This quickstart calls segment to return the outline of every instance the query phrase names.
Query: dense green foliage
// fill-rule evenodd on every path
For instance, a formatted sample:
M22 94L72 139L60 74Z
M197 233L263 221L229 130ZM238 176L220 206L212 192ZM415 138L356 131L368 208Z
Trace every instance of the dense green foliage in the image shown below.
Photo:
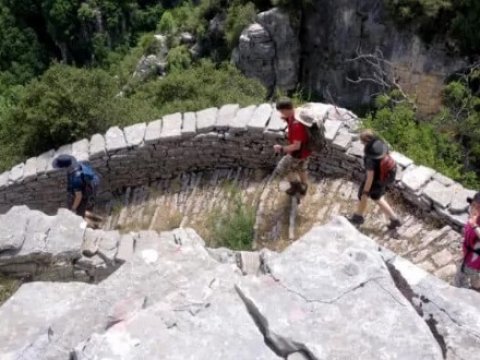
M173 67L172 72L162 79L136 85L129 96L118 96L121 89L117 79L101 69L81 69L64 65L54 65L38 79L19 89L13 102L9 104L6 98L0 123L0 169L4 169L23 159L91 135L98 132L105 132L108 127L115 125L125 125L152 120L165 114L180 111L192 111L214 106L220 106L226 103L238 103L244 105L261 102L265 98L266 90L256 81L244 78L235 68L226 64L218 66L209 61L203 61L188 69L180 71Z
M479 165L480 158L471 153L470 158L471 162L466 161L466 153L470 152L468 143L459 140L460 133L449 131L448 127L452 124L451 119L446 119L452 108L445 107L443 113L444 126L439 126L434 122L418 122L415 111L408 102L400 102L396 93L391 94L379 96L376 102L377 110L365 119L363 125L376 130L398 151L413 159L417 163L431 167L448 176L468 186L475 187L480 186L480 177L472 169Z
M480 33L478 30L480 27L480 1L476 0L384 0L391 11L394 18L398 23L415 27L423 38L428 41L432 40L435 36L444 41L445 36L454 40L454 47L458 47L461 52L471 55L480 53Z

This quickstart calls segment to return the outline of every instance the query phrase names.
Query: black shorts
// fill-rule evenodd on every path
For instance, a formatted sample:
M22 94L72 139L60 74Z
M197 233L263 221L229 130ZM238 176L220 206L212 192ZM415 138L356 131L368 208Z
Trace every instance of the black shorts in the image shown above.
M385 195L386 191L386 186L379 184L374 182L371 188L368 196L373 200L378 200ZM364 180L359 187L358 198L360 200L362 195L365 184Z

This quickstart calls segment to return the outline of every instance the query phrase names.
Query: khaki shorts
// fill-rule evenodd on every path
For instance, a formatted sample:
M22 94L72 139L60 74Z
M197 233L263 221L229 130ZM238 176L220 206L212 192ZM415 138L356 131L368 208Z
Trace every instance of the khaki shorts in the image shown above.
M273 175L283 177L291 173L296 172L303 172L308 170L308 158L303 159L299 159L295 158L288 154L283 157L277 165Z
M457 287L466 288L470 288L475 287L480 289L480 271L467 267L469 266L464 266L462 272L462 265L459 265L456 273L454 285Z

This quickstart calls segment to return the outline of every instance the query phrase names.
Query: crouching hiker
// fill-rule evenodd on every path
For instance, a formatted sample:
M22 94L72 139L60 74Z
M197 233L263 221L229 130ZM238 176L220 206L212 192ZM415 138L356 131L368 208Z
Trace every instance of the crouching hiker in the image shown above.
M347 219L354 225L360 225L364 223L364 215L367 210L368 197L377 203L382 211L390 220L388 227L389 230L393 230L400 226L401 222L393 210L384 197L388 186L392 184L395 180L396 172L396 163L393 158L389 155L388 146L371 130L364 130L360 135L360 139L364 146L364 158L365 178L360 186L358 194L359 203L356 212Z
M310 130L315 120L313 114L306 109L299 109L295 110L291 99L285 98L277 102L276 108L287 125L288 145L284 146L278 144L274 145L274 151L284 155L278 164L274 172L273 176L286 176L290 183L290 188L285 192L292 197L298 194L303 196L307 193L308 185L308 161L313 149L310 143Z
M467 198L467 201L470 205L469 219L464 228L463 252L464 256L462 263L458 268L454 283L456 287L471 288L480 291L480 193L476 193L473 198Z
M82 162L77 162L74 156L66 155L61 155L54 159L52 166L57 169L67 169L67 208L84 218L90 226L96 228L100 225L98 223L103 219L92 212L95 205L97 191L100 181L98 174L87 164Z

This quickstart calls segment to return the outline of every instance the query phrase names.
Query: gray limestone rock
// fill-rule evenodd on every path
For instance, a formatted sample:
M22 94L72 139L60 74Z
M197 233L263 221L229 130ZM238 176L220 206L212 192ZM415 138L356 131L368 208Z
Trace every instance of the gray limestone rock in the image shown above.
M256 107L257 106L253 105L251 106L239 109L236 115L236 117L234 121L230 126L229 131L231 133L239 133L247 131L247 125L250 120L252 117L254 112L255 112Z
M159 119L148 123L145 134L145 143L150 144L154 144L159 142L160 140L160 136L162 128L162 120Z
M360 234L344 218L337 218L326 226L314 228L281 254L266 261L271 275L260 277L247 277L236 288L249 310L257 320L262 331L281 356L304 350L311 358L380 359L412 359L417 358L442 359L442 352L429 328L396 287L374 242ZM389 348L385 353L378 351Z
M18 206L13 208L5 215L0 215L0 264L1 262L1 253L5 251L16 251L20 250L24 243L29 219L29 209L25 206Z
M196 133L196 116L194 112L188 112L183 114L182 125L182 136L186 136L190 137L195 135Z
M96 134L91 137L89 151L89 156L91 159L95 159L106 155L105 139L102 135L98 134Z
M217 121L217 117L218 109L216 108L210 108L198 112L196 113L197 121L196 126L198 134L199 133L206 133L210 132L215 129L215 126Z
M216 123L215 128L220 131L225 131L229 129L234 123L236 118L236 115L239 109L239 105L237 104L229 104L222 106L219 110Z
M125 136L126 141L129 146L140 146L144 141L146 129L146 123L138 123L140 124L135 124L125 128L124 130Z
M86 139L82 139L72 144L72 156L73 156L79 161L88 161L89 159L89 147L90 145L88 140Z
M10 171L9 177L9 181L15 183L21 182L21 181L23 178L25 164L23 163L21 163L12 168Z
M8 186L8 180L11 172L7 171L0 174L0 189L4 188Z
M461 185L457 184L450 187L449 190L452 194L452 199L451 203L449 207L449 211L453 214L458 214L466 212L468 209L469 205L466 198L475 196L475 191L466 189L461 186Z
M23 180L26 182L34 179L37 177L36 166L36 158L29 158L25 163L24 171L23 176Z
M435 173L436 172L432 169L422 166L408 167L410 168L403 174L401 181L402 185L413 192L417 192L430 180Z
M108 153L115 153L125 149L128 147L125 137L124 133L119 127L115 126L108 129L105 135L106 149Z
M334 140L338 132L342 126L342 122L338 120L331 120L327 119L324 124L325 128L325 138L330 141Z
M272 111L272 114L269 121L267 126L266 131L271 132L282 132L286 129L287 125L285 121L280 117L280 113L277 111Z
M182 134L182 113L177 113L173 114L164 116L162 120L163 124L160 136L160 140L177 140L181 138Z
M55 153L53 149L49 151L44 153L40 155L36 158L36 168L37 174L41 175L46 173L48 167L52 165L51 164L54 158Z
M477 351L480 338L480 312L477 307L480 300L480 293L464 289L459 289L449 285L412 264L401 257L395 257L388 262L393 269L393 275L396 281L400 283L406 294L435 335L441 347L445 359L449 360L460 359L468 359Z
M277 8L274 8L258 14L255 23L246 28L242 33L239 40L239 44L233 56L233 61L241 71L245 73L247 76L257 78L268 88L276 87L285 91L293 90L297 86L300 63L300 42L298 36L298 31L292 24L289 14Z
M275 84L276 78L274 63L276 53L274 40L266 29L258 23L254 23L244 29L239 38L239 44L232 54L232 61L246 76L258 79L268 88L272 88Z
M340 131L337 135L333 141L333 146L343 151L345 151L348 149L352 142L352 135L349 133L344 131Z
M441 183L435 180L431 181L428 184L422 192L423 195L434 203L442 208L447 208L450 204L452 200L454 194L450 190L450 188L448 188Z
M413 164L413 160L412 160L400 153L394 151L390 153L392 157L397 163L399 165L403 168L405 168Z
M247 128L255 132L263 132L268 123L269 120L272 114L272 110L273 110L271 105L266 103L258 106L255 110L250 120L247 124Z

